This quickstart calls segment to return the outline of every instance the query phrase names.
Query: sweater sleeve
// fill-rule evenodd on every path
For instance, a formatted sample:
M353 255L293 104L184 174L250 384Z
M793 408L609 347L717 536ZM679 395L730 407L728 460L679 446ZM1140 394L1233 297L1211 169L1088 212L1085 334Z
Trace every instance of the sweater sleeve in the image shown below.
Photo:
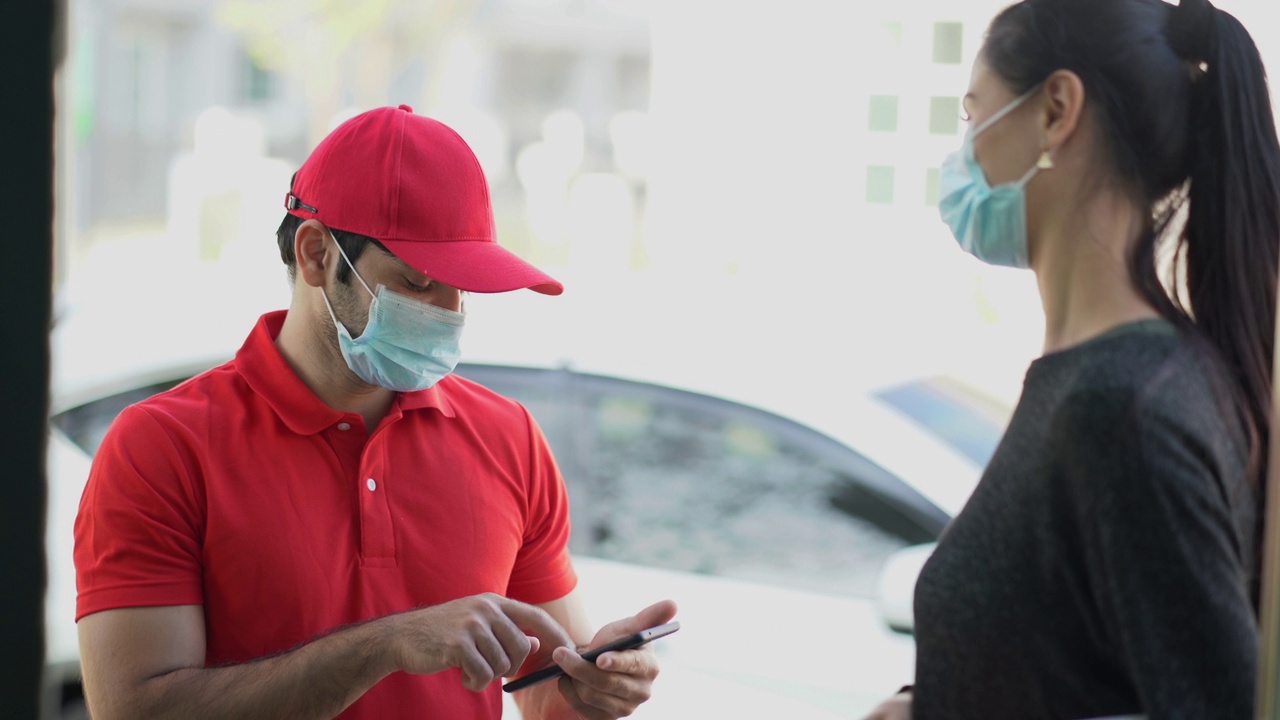
M1239 534L1228 493L1242 482L1243 470L1222 447L1230 440L1206 418L1219 418L1203 401L1178 404L1154 396L1139 398L1093 393L1069 399L1058 414L1055 454L1065 481L1080 539L1082 560L1103 630L1127 670L1148 717L1154 720L1173 718L1251 718L1258 639Z

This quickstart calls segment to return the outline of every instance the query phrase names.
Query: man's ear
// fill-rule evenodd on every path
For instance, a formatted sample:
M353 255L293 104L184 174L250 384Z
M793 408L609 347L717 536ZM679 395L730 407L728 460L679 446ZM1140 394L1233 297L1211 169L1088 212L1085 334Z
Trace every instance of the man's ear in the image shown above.
M1086 98L1085 88L1082 81L1077 74L1069 70L1056 70L1045 81L1043 90L1046 100L1042 124L1042 132L1045 144L1043 150L1047 150L1052 154L1072 137L1079 127Z
M294 247L297 266L297 274L308 286L321 287L329 280L328 268L334 261L333 243L329 241L330 233L319 221L311 219L299 224L294 239Z

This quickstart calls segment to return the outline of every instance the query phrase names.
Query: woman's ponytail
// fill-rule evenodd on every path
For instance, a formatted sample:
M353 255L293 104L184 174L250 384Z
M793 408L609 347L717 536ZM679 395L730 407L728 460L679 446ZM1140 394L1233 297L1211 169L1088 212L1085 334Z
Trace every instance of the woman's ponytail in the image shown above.
M1174 50L1183 59L1192 78L1190 134L1187 153L1189 173L1187 217L1182 239L1186 286L1185 308L1228 366L1251 436L1250 467L1259 492L1264 488L1269 434L1276 313L1277 268L1280 263L1280 150L1265 73L1257 48L1246 30L1233 16L1213 8L1206 0L1185 0L1171 12L1167 33Z

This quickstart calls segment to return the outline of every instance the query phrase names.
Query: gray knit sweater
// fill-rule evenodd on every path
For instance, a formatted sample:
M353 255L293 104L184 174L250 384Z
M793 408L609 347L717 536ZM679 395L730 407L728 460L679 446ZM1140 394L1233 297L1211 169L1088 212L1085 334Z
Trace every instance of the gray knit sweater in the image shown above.
M1210 355L1162 321L1142 321L1038 360L1028 370L1021 399L1002 441L966 508L949 526L918 581L915 599L917 662L913 718L1081 718L1144 712L1152 719L1181 718L1245 719L1251 717L1258 638L1253 583L1260 536L1257 498L1246 476L1246 436L1208 369Z

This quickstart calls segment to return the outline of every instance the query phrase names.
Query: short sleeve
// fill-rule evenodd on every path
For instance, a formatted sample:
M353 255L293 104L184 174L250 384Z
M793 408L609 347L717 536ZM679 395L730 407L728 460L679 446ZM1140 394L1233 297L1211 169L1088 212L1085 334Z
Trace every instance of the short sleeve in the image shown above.
M514 599L533 604L540 604L564 597L576 587L577 577L573 568L568 548L570 532L569 500L565 484L543 432L526 409L525 414L529 436L529 453L527 487L527 508L522 546L518 552L509 582L507 594Z
M1173 411L1168 403L1093 393L1068 400L1057 420L1058 460L1068 486L1093 599L1118 658L1126 668L1146 713L1152 718L1247 718L1251 716L1257 651L1257 632L1237 525L1227 495L1242 479L1244 469L1227 454L1202 417Z
M95 612L126 607L202 604L202 519L192 481L194 460L180 450L170 433L146 409L134 405L123 412L111 426L95 456L76 519L74 555L78 591L76 620Z

